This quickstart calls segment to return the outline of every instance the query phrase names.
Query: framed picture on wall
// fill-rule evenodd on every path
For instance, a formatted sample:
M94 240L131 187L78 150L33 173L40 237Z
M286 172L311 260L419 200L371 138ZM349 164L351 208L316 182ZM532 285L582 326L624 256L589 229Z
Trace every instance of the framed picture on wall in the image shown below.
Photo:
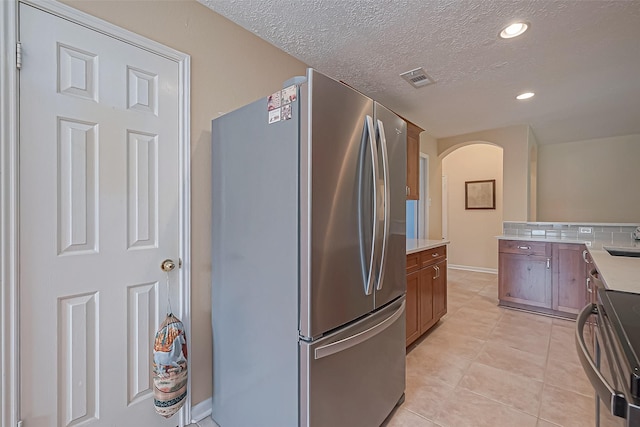
M469 181L465 181L465 209L469 210L472 209L495 209L496 196L495 195L496 179L491 180Z

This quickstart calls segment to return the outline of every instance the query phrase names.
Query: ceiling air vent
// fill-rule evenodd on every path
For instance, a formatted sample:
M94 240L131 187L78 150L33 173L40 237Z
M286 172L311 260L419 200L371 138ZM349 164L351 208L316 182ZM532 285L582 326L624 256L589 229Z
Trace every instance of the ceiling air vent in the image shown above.
M418 68L401 74L399 75L417 89L434 83L436 82L427 74L423 68Z

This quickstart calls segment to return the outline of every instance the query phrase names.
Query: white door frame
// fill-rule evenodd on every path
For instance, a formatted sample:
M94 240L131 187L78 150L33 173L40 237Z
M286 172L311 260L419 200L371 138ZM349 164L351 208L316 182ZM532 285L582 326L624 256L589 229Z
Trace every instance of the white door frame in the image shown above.
M0 141L0 265L0 348L1 352L0 403L0 427L15 427L20 419L19 336L20 329L18 291L19 266L18 262L19 188L18 152L19 142L19 74L14 59L2 61L0 69ZM180 259L184 262L179 272L179 301L180 311L187 334L187 346L191 347L190 278L190 69L190 56L180 52L60 3L50 0L13 0L0 2L0 58L16 58L18 37L18 1L24 3L164 57L177 63L179 70L179 213ZM180 427L190 424L191 415L191 384L189 380L187 399L179 415ZM189 370L191 363L189 358L188 364Z
M441 197L442 201L442 221L441 219L442 227L442 239L448 240L448 201L449 197L448 190L448 179L447 175L442 175L442 193Z

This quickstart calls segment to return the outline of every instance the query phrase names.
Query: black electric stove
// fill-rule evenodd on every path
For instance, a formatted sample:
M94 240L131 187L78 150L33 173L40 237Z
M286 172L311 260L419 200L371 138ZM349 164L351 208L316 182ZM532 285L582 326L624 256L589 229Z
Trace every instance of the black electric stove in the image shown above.
M624 374L627 378L630 394L636 399L640 399L640 347L640 294L618 291L601 289L599 292L599 299L615 333L615 338L622 351L619 358Z

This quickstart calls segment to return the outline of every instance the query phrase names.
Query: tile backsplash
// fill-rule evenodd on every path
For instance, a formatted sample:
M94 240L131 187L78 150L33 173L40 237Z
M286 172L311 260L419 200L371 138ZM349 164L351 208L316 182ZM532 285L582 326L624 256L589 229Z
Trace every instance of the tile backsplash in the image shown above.
M633 246L640 245L640 242L633 239L632 233L640 224L606 224L570 223L510 222L503 222L503 234L507 236L535 238L564 241L583 241L589 246L596 248L609 245L616 246Z

